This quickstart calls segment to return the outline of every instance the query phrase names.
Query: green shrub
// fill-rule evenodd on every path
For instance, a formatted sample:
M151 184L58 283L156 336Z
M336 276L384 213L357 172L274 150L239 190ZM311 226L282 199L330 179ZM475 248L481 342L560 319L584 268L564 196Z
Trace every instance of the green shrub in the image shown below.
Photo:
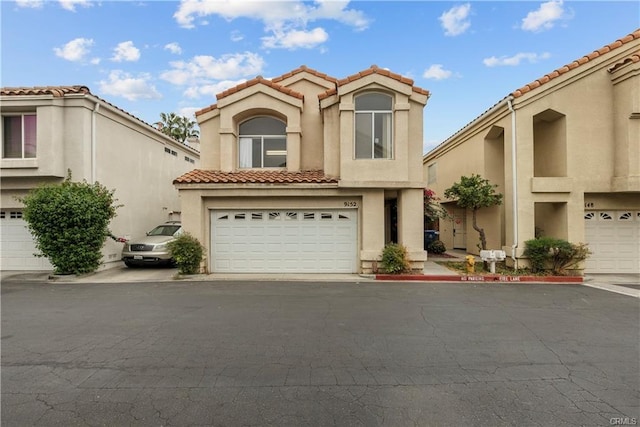
M398 274L409 270L410 266L407 249L402 245L394 243L390 243L385 246L382 253L382 266L387 273L394 274Z
M529 240L525 242L525 246L524 255L530 259L532 272L540 272L545 270L549 270L554 274L565 274L568 269L576 266L587 258L591 254L587 245L582 243L576 244L572 244L566 240L549 237L540 237L540 238Z
M200 264L204 257L205 250L201 243L196 238L190 234L185 232L174 240L169 242L167 246L178 267L179 274L198 274L200 269Z
M24 205L23 215L35 240L37 249L41 252L35 255L48 258L57 274L83 274L96 271L102 262L102 249L107 236L111 235L107 227L111 219L116 216L116 209L120 206L114 205L113 191L108 190L99 183L72 182L70 173L61 184L49 184L33 189L23 198L19 199Z
M427 252L429 253L438 254L442 254L446 252L446 248L443 242L439 240L437 240L430 242L427 246Z

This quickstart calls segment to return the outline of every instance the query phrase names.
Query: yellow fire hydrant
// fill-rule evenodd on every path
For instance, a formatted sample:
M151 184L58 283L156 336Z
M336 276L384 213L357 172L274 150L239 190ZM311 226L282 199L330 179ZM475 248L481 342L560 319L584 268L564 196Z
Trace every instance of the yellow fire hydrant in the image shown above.
M465 258L465 264L467 273L474 273L475 261L475 257L472 255L467 255Z

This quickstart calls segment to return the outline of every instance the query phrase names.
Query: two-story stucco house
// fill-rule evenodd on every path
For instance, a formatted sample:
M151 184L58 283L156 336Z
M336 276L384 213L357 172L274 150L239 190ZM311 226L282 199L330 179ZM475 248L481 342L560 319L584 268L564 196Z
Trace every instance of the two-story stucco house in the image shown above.
M207 247L206 268L211 272L339 272L354 273L376 271L385 244L393 240L407 247L413 269L422 269L426 258L423 248L423 181L422 170L423 110L430 93L413 85L412 80L375 66L340 80L303 66L271 80L258 77L218 94L216 103L196 113L201 132L201 167L177 178L174 182L181 195L183 226Z
M527 260L521 257L527 241L540 234L567 240L574 243L586 242L593 253L584 265L586 273L640 273L640 33L639 29L542 77L510 94L472 122L424 156L424 174L427 186L440 195L463 175L479 174L491 181L505 197L503 206L480 210L478 221L487 233L489 248L505 250L511 263L527 266ZM440 222L440 239L450 248L459 248L477 254L477 233L471 228L470 213L458 208L453 201L444 204L455 220Z
M74 181L100 182L109 189L113 189L120 205L110 227L115 235L125 238L142 234L168 219L179 219L180 201L172 182L175 177L192 169L199 164L199 151L170 138L151 126L91 93L86 86L57 86L53 87L0 88L0 109L2 121L0 136L2 141L0 167L1 202L0 215L0 269L5 270L48 270L52 268L46 259L35 257L35 244L22 217L22 205L17 198L22 197L31 189L45 183L60 183L70 170ZM120 256L122 244L108 239L103 249L104 266L121 265Z

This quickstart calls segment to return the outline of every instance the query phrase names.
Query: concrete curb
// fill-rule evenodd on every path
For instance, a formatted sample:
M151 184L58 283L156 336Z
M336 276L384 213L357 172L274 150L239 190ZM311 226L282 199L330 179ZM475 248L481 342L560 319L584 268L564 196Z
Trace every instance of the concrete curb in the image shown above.
M585 281L582 276L520 276L494 275L403 275L397 275L379 274L375 276L375 280L392 281L417 281L462 282L475 282L522 283L544 283L567 284L581 284Z

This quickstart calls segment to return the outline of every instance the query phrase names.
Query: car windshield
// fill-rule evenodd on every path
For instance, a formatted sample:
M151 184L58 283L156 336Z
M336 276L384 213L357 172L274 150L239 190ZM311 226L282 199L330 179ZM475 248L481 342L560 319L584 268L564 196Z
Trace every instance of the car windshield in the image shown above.
M158 226L148 233L149 236L172 236L179 230L181 226L179 225L162 225Z

